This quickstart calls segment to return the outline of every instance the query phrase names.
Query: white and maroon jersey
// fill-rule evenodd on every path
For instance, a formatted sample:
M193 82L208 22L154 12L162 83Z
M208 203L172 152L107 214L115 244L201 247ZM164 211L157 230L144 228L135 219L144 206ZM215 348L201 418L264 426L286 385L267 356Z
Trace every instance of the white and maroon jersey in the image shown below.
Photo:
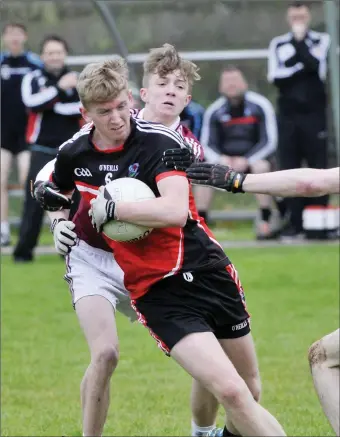
M157 186L158 180L178 174L185 177L185 173L167 169L161 158L165 150L174 148L185 147L183 137L176 132L158 124L150 123L140 119L131 119L132 130L126 142L120 147L105 152L97 148L92 139L95 126L87 125L74 137L62 146L56 159L51 179L61 190L68 191L77 188L81 195L81 200L78 210L73 219L78 237L94 247L98 247L98 243L114 253L117 262L124 272L124 285L134 299L146 293L152 284L172 274L189 271L213 271L229 265L229 261L221 247L203 221L198 215L192 194L190 192L189 213L187 223L184 228L176 227L155 229L147 238L132 244L113 241L97 233L92 226L88 213L90 206L90 200L96 197L98 188L112 180L124 177L134 177L146 183L152 190L156 197L160 196Z

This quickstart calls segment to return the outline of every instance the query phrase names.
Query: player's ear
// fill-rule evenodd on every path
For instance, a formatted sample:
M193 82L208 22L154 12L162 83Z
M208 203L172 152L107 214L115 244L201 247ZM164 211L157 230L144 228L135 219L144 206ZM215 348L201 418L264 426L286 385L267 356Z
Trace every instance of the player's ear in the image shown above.
M141 88L140 91L140 95L141 99L144 103L148 103L148 92L147 88Z
M86 123L88 123L92 122L92 118L89 115L87 109L82 106L80 108L80 112L82 116Z
M191 102L192 98L192 96L188 94L186 97L186 99L185 106L186 106Z

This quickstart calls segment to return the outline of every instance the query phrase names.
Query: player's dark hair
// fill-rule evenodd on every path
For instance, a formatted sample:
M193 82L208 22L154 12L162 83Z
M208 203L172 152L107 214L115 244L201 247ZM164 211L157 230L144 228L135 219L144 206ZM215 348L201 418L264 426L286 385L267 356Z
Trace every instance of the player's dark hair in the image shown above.
M303 1L295 0L297 1L293 1L288 4L288 8L293 8L308 7L306 8L310 9L310 4L308 2L304 1Z
M4 34L8 28L16 28L20 29L24 32L27 33L27 29L25 25L21 23L17 22L8 22L10 23L6 23L2 30L2 34Z
M54 41L60 43L63 45L66 52L69 53L69 46L65 39L64 39L61 37L60 36L51 34L44 37L44 38L40 44L40 52L41 54L44 50L46 43Z

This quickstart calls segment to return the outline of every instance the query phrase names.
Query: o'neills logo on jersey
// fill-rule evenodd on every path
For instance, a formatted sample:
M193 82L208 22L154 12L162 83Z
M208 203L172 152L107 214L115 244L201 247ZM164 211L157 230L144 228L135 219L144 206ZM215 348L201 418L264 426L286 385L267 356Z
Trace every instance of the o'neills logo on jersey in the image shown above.
M118 165L99 165L99 170L102 171L109 171L113 172L114 171L118 171Z

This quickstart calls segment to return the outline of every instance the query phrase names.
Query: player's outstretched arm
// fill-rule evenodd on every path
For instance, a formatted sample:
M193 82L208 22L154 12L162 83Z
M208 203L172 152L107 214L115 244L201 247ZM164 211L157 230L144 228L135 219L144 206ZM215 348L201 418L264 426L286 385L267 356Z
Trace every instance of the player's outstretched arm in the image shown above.
M291 196L312 197L321 196L325 194L339 193L340 189L340 168L326 169L312 169L308 168L287 170L275 172L259 174L246 174L235 171L229 167L216 164L211 164L203 163L201 164L194 164L187 169L187 176L194 184L210 186L232 192L244 192L275 195L287 197Z
M291 196L312 197L322 196L326 194L339 193L340 189L340 168L326 169L318 169L305 168L301 169L296 169L260 174L248 174L243 183L243 188L244 192L269 194L287 197Z

